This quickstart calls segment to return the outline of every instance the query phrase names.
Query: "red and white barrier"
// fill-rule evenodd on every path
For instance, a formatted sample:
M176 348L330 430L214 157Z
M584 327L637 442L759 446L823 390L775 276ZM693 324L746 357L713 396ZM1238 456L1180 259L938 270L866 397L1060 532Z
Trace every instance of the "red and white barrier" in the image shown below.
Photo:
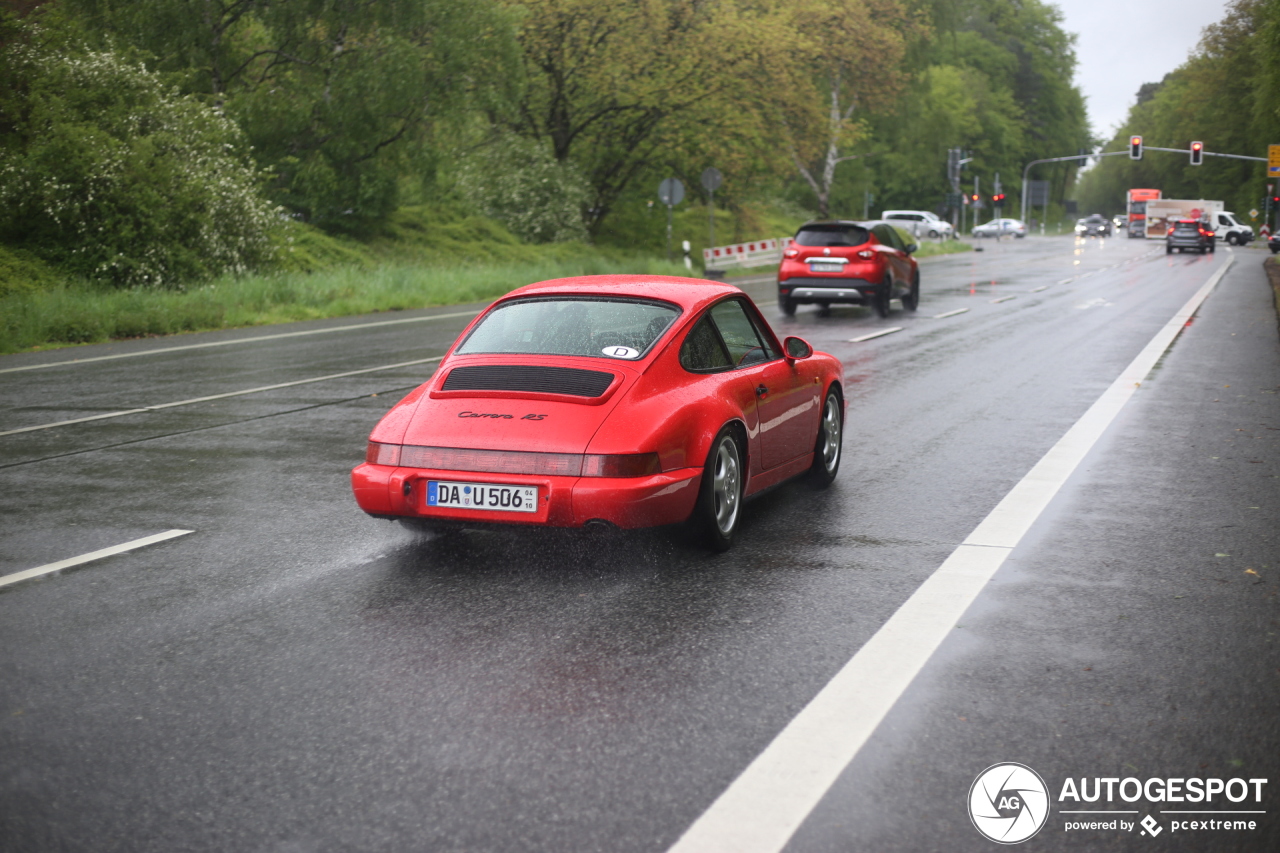
M709 248L703 251L705 269L712 270L760 266L780 263L783 249L789 239L784 237L760 240L752 242Z

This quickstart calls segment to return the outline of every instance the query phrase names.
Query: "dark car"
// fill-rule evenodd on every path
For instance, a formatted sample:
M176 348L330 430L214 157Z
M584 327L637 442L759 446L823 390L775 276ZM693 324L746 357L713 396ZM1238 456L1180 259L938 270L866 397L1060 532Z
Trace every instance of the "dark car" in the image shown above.
M1271 235L1268 240L1268 247L1273 254L1280 252L1280 230L1278 230L1276 234Z
M869 305L882 317L888 316L890 299L898 297L907 311L916 311L919 299L919 275L917 262L911 255L919 246L905 240L894 226L884 221L859 222L839 220L812 221L802 225L785 249L778 273L778 303L784 315L793 316L798 304L817 304L824 311L836 303Z
M1108 237L1112 235L1112 222L1100 214L1094 214L1077 221L1075 228L1076 235L1087 237L1091 236Z
M1172 253L1175 249L1181 251L1195 250L1202 254L1215 251L1214 232L1210 230L1204 222L1196 219L1178 219L1169 227L1166 237L1166 253Z

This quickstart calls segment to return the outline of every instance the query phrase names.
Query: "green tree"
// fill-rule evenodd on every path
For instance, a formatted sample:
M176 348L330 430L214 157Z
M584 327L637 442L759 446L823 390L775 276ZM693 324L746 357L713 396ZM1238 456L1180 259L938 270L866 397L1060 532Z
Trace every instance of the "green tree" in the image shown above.
M278 219L259 191L260 179L237 125L192 97L179 94L157 75L113 53L86 49L41 28L9 24L0 42L0 65L6 68L6 83L0 94L0 237L29 249L75 273L120 285L168 285L259 265L272 255L270 233Z
M435 155L431 134L436 127L483 108L498 109L513 98L521 80L509 15L489 0L133 0L65 0L104 33L148 52L161 70L181 75L187 91L203 96L241 123L258 159L272 174L271 192L277 200L311 220L330 227L360 227L387 214L396 206L398 183L403 174L430 172Z

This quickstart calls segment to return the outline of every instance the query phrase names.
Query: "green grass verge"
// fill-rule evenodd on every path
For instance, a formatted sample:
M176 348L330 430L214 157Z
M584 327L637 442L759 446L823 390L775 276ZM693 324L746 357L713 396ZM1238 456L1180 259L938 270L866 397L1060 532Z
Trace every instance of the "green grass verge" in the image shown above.
M917 258L925 258L942 255L965 252L974 250L972 244L958 240L949 240L941 241L925 240L919 243L919 248L915 254Z
M316 272L286 272L221 279L182 291L106 289L83 283L62 283L40 290L27 290L0 295L0 351L5 353L112 340L418 308L490 300L526 283L574 275L633 273L659 275L688 275L683 266L641 257L606 257L598 253L574 259L456 266L429 266L417 263L386 263L376 266L349 266Z

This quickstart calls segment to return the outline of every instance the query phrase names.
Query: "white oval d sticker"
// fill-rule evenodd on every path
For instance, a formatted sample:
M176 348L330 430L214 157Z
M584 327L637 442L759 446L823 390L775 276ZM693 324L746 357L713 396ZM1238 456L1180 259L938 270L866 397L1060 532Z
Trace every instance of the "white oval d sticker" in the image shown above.
M630 347L624 346L613 346L602 349L603 354L610 357L626 359L634 359L638 357L640 353L636 350Z

